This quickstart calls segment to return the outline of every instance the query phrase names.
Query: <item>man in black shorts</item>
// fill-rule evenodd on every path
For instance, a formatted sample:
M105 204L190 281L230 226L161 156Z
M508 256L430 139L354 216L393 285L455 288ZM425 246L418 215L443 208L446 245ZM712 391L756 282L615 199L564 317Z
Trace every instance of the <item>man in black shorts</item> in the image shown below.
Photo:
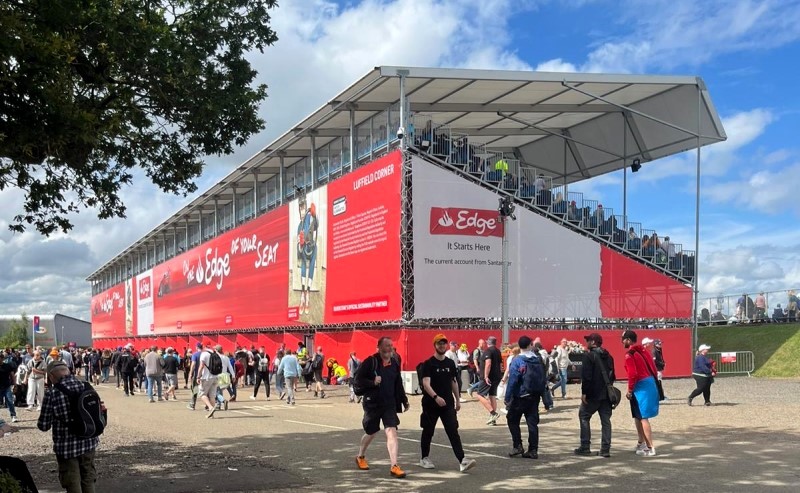
M488 348L482 354L482 364L484 380L481 385L477 390L478 398L481 403L490 414L487 425L494 426L497 420L500 415L497 411L497 389L502 377L501 365L502 359L500 352L496 347L497 338L493 336L486 339Z
M435 354L422 365L422 383L423 393L420 425L422 429L421 444L421 459L418 466L427 469L431 469L435 467L429 457L432 439L434 434L437 421L441 419L452 448L459 463L461 472L465 472L475 466L476 460L466 458L458 431L458 422L456 413L460 410L460 395L457 379L458 372L455 362L445 355L448 341L443 334L438 334L433 339Z
M390 475L397 478L404 478L407 474L398 466L399 446L397 428L399 424L398 413L409 410L409 403L402 384L399 363L392 357L393 347L391 339L387 337L381 337L378 341L378 352L367 358L360 364L354 378L354 388L365 389L362 403L364 414L362 423L365 433L362 438L356 462L359 469L368 471L369 467L365 457L366 450L377 434L382 421L387 439L387 446L391 462Z

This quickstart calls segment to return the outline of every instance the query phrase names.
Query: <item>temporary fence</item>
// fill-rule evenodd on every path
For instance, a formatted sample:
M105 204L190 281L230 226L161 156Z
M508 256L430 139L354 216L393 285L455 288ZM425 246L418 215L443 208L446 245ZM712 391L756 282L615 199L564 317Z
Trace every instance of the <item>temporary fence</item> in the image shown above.
M754 353L750 351L737 351L735 352L722 352L708 353L708 357L716 362L716 370L717 374L739 374L746 373L749 377L755 368Z

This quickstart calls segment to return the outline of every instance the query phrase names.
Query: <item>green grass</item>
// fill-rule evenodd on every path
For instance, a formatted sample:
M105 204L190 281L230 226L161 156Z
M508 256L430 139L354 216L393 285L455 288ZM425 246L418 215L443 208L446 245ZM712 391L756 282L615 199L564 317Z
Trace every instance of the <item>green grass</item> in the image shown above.
M711 327L699 327L699 343L709 344L714 352L753 351L755 359L755 376L764 377L800 377L800 324L771 324L757 326L743 325Z

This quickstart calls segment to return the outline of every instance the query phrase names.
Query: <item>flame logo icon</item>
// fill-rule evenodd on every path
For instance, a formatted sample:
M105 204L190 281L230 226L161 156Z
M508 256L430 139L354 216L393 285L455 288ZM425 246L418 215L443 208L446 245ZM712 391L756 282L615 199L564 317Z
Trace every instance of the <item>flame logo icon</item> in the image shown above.
M445 209L442 214L438 221L438 225L445 227L449 227L453 225L454 223L447 210Z

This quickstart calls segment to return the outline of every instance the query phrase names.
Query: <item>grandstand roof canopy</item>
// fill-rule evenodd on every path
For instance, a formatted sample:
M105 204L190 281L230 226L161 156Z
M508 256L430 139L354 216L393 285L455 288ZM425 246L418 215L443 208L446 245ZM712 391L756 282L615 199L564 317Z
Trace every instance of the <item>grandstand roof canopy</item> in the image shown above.
M703 80L696 76L622 75L428 68L383 66L375 68L239 166L221 181L197 197L149 233L91 275L90 280L126 254L176 228L181 228L199 212L213 210L215 198L219 206L232 201L232 192L244 193L279 172L281 155L286 166L311 155L312 135L318 149L335 138L349 135L351 109L357 125L400 101L400 74L405 74L405 88L412 114L430 114L434 122L448 125L452 131L464 134L492 149L515 154L521 162L566 183L572 183L621 169L637 158L643 163L697 147L697 134L702 146L727 139Z

